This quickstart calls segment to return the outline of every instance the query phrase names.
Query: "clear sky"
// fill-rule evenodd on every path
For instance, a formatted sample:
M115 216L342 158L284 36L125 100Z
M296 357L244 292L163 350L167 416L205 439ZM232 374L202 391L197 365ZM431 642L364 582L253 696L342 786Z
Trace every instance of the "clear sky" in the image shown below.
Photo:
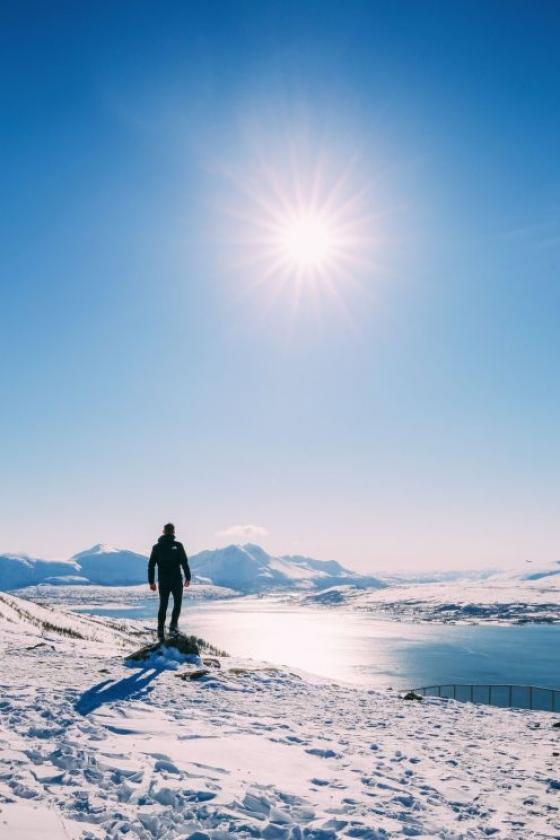
M173 519L189 551L250 539L273 551L336 559L360 569L495 565L559 558L560 428L560 5L553 1L352 1L31 2L6 0L1 11L2 206L0 332L0 549L61 558L99 541L146 551L167 519ZM331 251L319 266L301 266L275 234L294 217L325 220Z

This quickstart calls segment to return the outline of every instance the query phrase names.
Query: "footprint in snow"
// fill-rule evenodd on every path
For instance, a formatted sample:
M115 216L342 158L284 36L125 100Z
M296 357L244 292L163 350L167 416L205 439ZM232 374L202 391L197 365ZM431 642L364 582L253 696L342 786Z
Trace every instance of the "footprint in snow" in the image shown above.
M317 756L323 758L341 758L340 754L331 749L314 748L310 748L305 750L306 753Z
M181 773L177 766L166 757L162 757L156 761L154 768L155 772L166 772L174 774L180 775Z

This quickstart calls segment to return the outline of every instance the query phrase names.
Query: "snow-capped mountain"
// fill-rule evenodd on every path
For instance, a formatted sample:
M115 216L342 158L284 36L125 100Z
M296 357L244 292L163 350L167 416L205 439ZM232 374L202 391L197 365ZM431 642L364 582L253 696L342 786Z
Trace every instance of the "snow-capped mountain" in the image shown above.
M0 558L0 590L8 590L41 583L55 579L59 582L61 578L79 575L80 571L78 565L71 560L65 561L51 561L33 557L23 554L2 554Z
M23 587L45 583L60 585L81 584L122 585L131 585L145 582L147 577L147 557L134 552L98 544L63 561L52 561L31 557L24 554L10 554L0 555L0 590L18 589Z
M194 580L232 589L245 594L263 592L278 589L311 589L350 584L356 587L384 587L384 583L377 578L364 576L345 568L335 561L322 561L300 556L273 556L257 545L249 544L243 546L233 545L224 548L203 551L189 559ZM68 561L47 561L20 555L0 555L0 590L16 589L42 583L54 583L58 585L84 583L115 586L145 583L147 579L147 555L99 544L75 555Z
M331 586L339 584L350 584L360 587L381 587L385 585L377 578L367 577L345 568L335 561L320 561L300 556L273 556L257 545L247 544L242 546L238 545L231 545L225 548L204 551L192 557L190 563L193 574L216 585L229 587L245 593L256 593L274 589L306 589Z
M81 575L91 583L106 585L133 585L147 581L147 556L131 551L103 544L97 544L91 548L74 555L71 559L78 567Z

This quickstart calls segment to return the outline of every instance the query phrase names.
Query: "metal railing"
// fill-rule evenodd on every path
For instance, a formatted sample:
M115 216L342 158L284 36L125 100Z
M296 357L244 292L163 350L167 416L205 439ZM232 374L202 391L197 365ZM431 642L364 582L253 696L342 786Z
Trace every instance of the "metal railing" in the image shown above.
M529 685L497 684L442 684L421 687L413 689L414 693L423 696L432 696L466 702L490 705L505 708L516 708L555 712L560 712L560 689L555 689Z

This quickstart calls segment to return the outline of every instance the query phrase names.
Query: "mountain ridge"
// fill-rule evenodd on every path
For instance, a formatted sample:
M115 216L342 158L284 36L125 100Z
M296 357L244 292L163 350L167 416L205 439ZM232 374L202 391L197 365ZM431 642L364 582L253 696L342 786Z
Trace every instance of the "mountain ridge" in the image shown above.
M362 588L386 586L379 578L364 575L346 568L336 561L322 561L300 555L272 555L256 544L247 543L243 545L231 545L221 548L203 550L189 558L194 579L233 589L243 594L255 594L268 591L291 589L314 589L346 584ZM45 560L22 554L0 554L0 590L14 589L45 583L68 585L79 579L84 583L113 586L134 585L146 582L148 556L100 542L89 548L78 552L67 560Z

